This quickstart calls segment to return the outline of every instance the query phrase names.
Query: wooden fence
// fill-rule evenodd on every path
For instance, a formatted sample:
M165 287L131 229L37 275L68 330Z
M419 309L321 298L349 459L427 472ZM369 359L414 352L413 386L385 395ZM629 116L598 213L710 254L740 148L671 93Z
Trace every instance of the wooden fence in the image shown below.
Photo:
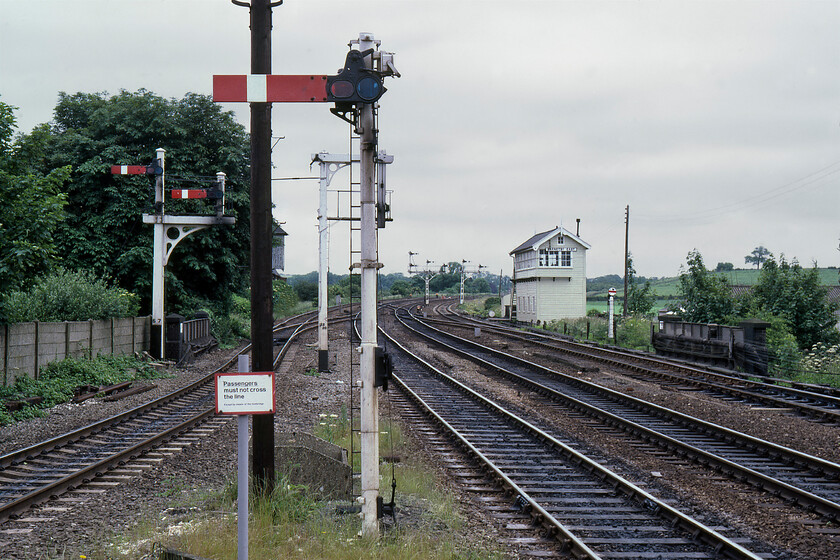
M95 356L99 354L124 355L149 350L151 334L151 317L143 317L74 322L31 322L0 326L0 358L3 385L12 385L18 377L26 375L37 379L41 368L53 361L70 357Z

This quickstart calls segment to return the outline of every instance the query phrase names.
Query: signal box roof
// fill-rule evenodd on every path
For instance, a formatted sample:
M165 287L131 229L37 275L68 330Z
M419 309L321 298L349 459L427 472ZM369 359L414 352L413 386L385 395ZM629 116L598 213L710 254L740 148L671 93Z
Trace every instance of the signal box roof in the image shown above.
M551 230L536 234L510 252L510 255L530 250L538 250L539 246L562 232L563 236L567 236L582 246L586 249L590 249L591 245L587 243L577 236L558 226Z

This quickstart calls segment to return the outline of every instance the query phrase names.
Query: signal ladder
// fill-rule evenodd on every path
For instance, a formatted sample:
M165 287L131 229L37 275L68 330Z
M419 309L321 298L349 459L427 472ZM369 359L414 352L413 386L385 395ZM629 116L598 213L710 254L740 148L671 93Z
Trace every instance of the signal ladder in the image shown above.
M354 320L361 310L361 268L354 267L352 263L361 263L361 214L360 141L360 136L354 133L354 126L350 125L349 152L350 157L349 174L349 189L347 193L349 228L349 304L351 321L349 323L350 380L349 397L350 461L352 472L352 489L353 497L361 497L361 378L359 345L361 341L359 334L356 330Z

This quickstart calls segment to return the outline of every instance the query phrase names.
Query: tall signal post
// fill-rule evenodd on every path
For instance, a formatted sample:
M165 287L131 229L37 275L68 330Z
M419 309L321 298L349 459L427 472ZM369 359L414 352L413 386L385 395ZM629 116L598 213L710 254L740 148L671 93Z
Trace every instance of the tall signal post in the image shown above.
M358 157L353 158L348 154L333 154L325 152L312 154L312 163L319 163L319 208L318 213L319 247L318 293L319 313L318 367L320 372L329 372L328 347L328 281L329 266L328 252L328 221L337 220L352 219L352 217L343 218L340 216L328 217L328 189L334 175L340 170L360 161ZM385 201L387 197L385 174L385 165L392 163L394 158L381 151L376 156L377 208L377 226L382 228L388 219Z
M431 266L435 261L426 260L425 267L421 268L413 262L413 257L420 254L409 251L409 264L408 271L409 275L415 274L424 279L425 287L425 304L428 305L430 300L430 283L431 279L440 274L440 270L432 268Z
M471 262L467 260L462 260L461 263L460 285L459 296L459 303L463 305L465 300L464 287L465 289L465 281L467 274L479 274L483 268L487 267L479 264L477 267L469 267L473 269L468 270L467 264Z
M272 363L271 272L270 127L270 104L274 102L334 102L333 113L354 126L355 131L360 137L360 219L362 248L359 263L352 263L361 270L362 343L360 347L361 399L362 494L363 533L370 535L378 534L378 403L375 391L376 322L376 271L382 266L377 260L377 211L383 228L388 204L377 200L376 170L377 138L375 111L376 103L385 91L382 79L386 76L400 76L393 64L393 54L377 50L378 44L371 33L361 33L356 43L360 50L352 49L347 53L344 66L337 75L270 75L270 46L271 8L281 3L264 0L253 0L251 4L234 0L234 4L251 7L252 75L214 75L213 80L214 100L218 102L251 102L251 163L252 173L251 196L252 370L270 371ZM274 485L273 455L274 451L273 415L266 414L254 419L253 428L254 481L268 492Z
M312 163L319 163L319 204L318 215L319 249L318 290L319 319L318 336L318 372L329 372L328 312L328 276L329 272L328 243L328 188L333 177L340 169L351 165L351 157L346 154L331 154L323 152L312 155Z

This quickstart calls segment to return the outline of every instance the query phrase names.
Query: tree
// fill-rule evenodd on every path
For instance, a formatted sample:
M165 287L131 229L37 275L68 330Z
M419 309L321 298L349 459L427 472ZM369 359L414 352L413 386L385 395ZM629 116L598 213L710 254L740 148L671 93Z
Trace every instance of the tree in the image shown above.
M165 99L143 89L133 93L124 91L112 96L102 93L60 94L52 125L38 128L20 141L43 173L72 164L73 170L66 188L66 218L55 231L56 247L65 267L72 270L91 270L98 276L112 277L122 288L141 296L143 309L150 309L153 228L142 223L142 214L152 212L154 182L146 176L111 176L111 164L144 164L154 160L156 147L166 148L167 187L193 188L209 186L216 171L226 172L226 212L236 217L236 225L207 228L180 243L167 264L166 297L168 309L188 311L206 301L223 300L246 287L249 261L249 142L244 128L208 96L189 94L182 99ZM212 213L212 203L194 200L176 201L167 199L167 213L188 214Z
M299 300L302 301L308 301L317 302L318 298L318 284L314 282L297 282L293 286Z
M715 267L715 272L724 272L733 271L734 267L733 263L727 262L718 262L716 268Z
M490 293L490 285L485 278L479 276L475 278L469 278L465 280L465 293Z
M632 315L648 315L656 300L656 295L653 291L650 282L646 280L643 285L636 275L636 271L633 265L632 255L628 255L628 285L627 304L628 312Z
M16 127L14 108L0 101L0 294L26 288L40 275L46 272L59 260L58 231L65 214L66 197L61 191L70 174L70 166L65 166L40 172L33 170L31 164L21 152L21 145L12 138Z
M453 261L441 266L439 274L430 280L430 290L433 292L446 292L455 293L459 291L461 270L463 264Z
M810 269L803 269L795 260L789 264L782 255L778 263L771 257L764 264L756 284L750 291L749 305L755 310L762 311L784 319L790 331L794 336L800 348L806 349L818 342L834 343L840 339L835 328L836 318L834 313L838 306L827 301L827 289L820 285L820 276L816 265Z
M410 283L404 280L397 280L391 285L390 290L391 295L400 296L406 297L411 295L413 287Z
M724 277L716 276L706 269L701 254L695 250L690 252L687 257L688 270L681 266L680 281L681 313L683 320L690 322L707 323L720 323L733 314L735 307L735 302L728 282Z
M771 255L769 250L762 246L759 246L754 249L750 255L744 257L746 264L755 264L757 269L760 269L762 263L766 261Z

